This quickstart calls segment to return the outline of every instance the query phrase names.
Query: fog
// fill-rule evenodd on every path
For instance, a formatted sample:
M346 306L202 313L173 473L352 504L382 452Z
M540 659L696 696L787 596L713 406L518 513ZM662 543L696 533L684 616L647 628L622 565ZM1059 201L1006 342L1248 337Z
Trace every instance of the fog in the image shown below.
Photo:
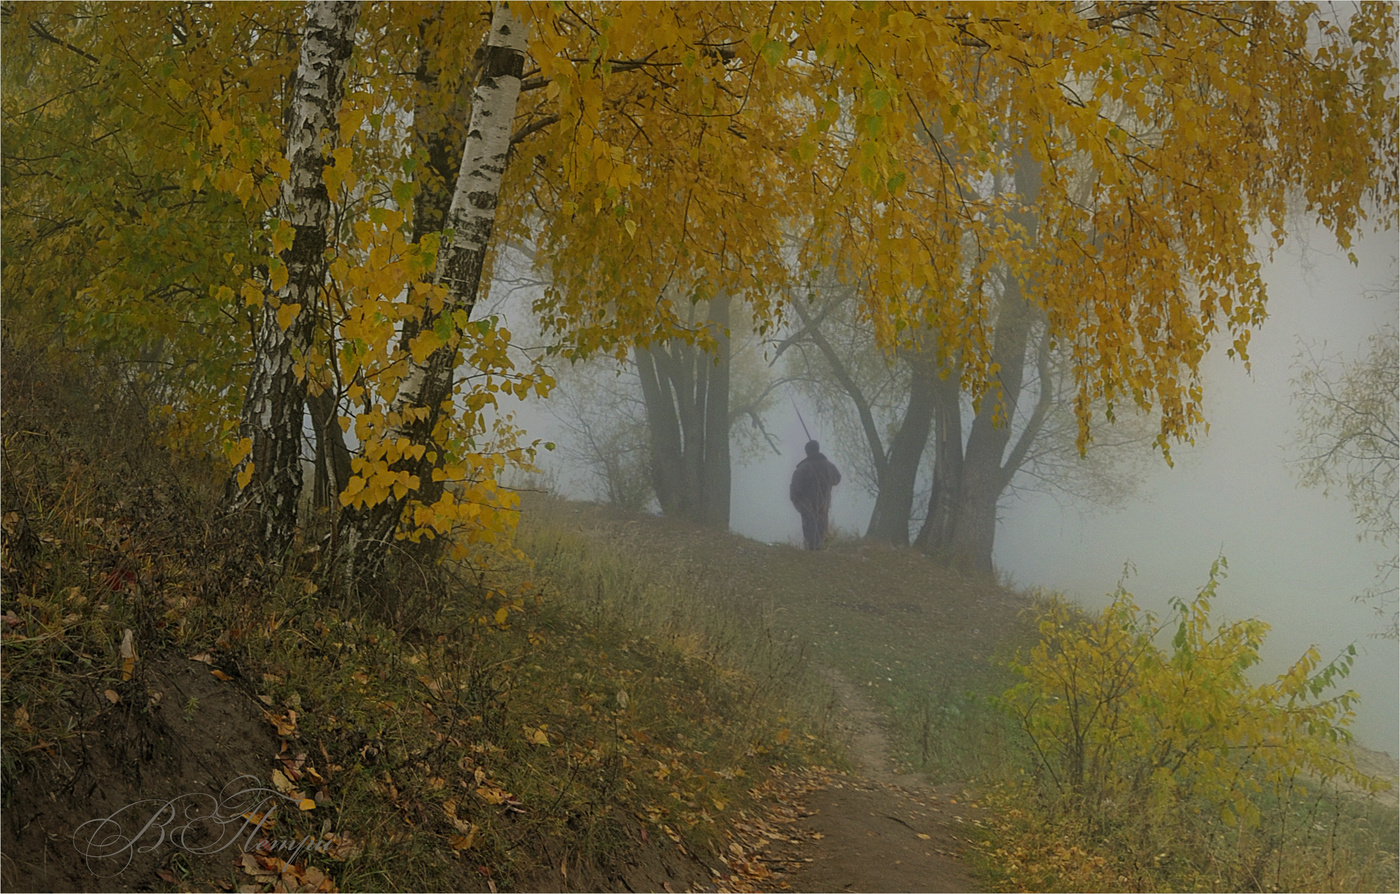
M1297 419L1289 382L1301 343L1326 341L1330 350L1358 357L1365 338L1398 316L1394 291L1395 236L1386 232L1368 240L1356 251L1361 264L1353 268L1340 250L1325 250L1330 238L1319 232L1311 248L1295 240L1266 269L1270 316L1250 342L1251 371L1215 350L1205 361L1206 413L1211 431L1193 447L1173 451L1174 468L1158 465L1133 504L1122 511L1096 513L1040 495L1006 506L994 559L1021 584L1038 584L1078 595L1086 605L1102 605L1127 560L1138 572L1127 585L1145 607L1164 612L1171 596L1187 596L1205 582L1213 558L1226 555L1230 569L1215 606L1215 617L1259 617L1272 625L1261 672L1277 673L1314 643L1328 660L1354 641L1361 653L1348 684L1363 696L1355 730L1366 745L1397 754L1400 662L1395 641L1367 636L1383 624L1371 606L1352 601L1374 583L1376 564L1397 548L1357 539L1358 527L1345 495L1298 487L1286 461L1294 448Z
M1358 528L1345 495L1298 487L1288 465L1298 424L1290 384L1299 351L1307 344L1354 359L1361 355L1365 338L1400 315L1400 299L1394 291L1398 247L1392 232L1361 239L1354 249L1360 263L1354 267L1324 230L1294 236L1266 267L1269 317L1250 342L1251 370L1218 347L1204 361L1208 433L1173 449L1174 468L1156 459L1128 506L1113 512L1060 495L1022 491L1004 498L994 554L996 568L1017 587L1057 589L1091 610L1106 604L1127 563L1133 571L1125 583L1142 607L1164 616L1172 597L1191 597L1206 580L1212 561L1224 554L1229 567L1214 607L1214 620L1258 617L1272 625L1258 673L1278 673L1314 643L1327 661L1355 642L1360 654L1347 685L1363 696L1354 730L1363 744L1395 755L1400 749L1400 659L1396 641L1369 636L1385 625L1372 606L1352 599L1374 583L1376 565L1398 546L1357 541ZM786 396L772 407L765 422L783 449L745 462L739 453L733 471L731 529L764 542L801 543L799 518L786 499L788 479L807 438ZM863 533L874 499L849 477L833 494L832 524L848 536ZM587 475L556 452L542 457L548 480L567 497L588 498ZM517 418L535 438L561 439L561 425L537 404L522 406Z

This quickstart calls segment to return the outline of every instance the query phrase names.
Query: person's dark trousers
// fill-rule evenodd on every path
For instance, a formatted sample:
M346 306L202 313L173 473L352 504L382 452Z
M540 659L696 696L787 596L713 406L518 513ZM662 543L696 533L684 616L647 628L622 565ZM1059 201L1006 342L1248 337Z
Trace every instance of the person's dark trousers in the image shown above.
M821 550L823 546L825 527L822 520L812 513L805 512L801 513L805 549L810 550Z

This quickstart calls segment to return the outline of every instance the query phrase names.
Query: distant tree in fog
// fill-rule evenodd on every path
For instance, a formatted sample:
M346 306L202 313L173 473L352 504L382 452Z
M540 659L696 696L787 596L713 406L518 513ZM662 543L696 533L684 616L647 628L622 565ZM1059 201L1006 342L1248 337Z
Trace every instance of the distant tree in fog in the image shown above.
M649 476L648 447L649 442L645 411L634 372L608 359L563 366L556 374L556 390L546 406L565 431L558 444L564 457L588 470L595 498L634 511L643 509L652 501L652 488Z
M1075 391L1066 345L1050 346L1043 319L1021 299L1020 314L1004 313L992 336L1004 361L1000 392L977 402L962 388L956 370L941 376L933 334L925 333L925 350L881 351L868 321L861 320L833 277L814 283L811 304L796 304L800 323L778 345L797 384L819 409L822 439L856 483L877 498L866 532L867 539L916 547L955 566L984 570L990 567L999 505L1018 489L1057 493L1105 506L1122 505L1155 457L1149 447L1157 431L1148 415L1131 406L1095 428L1094 438L1082 455L1077 446L1078 427L1074 406ZM1098 406L1095 415L1107 416L1107 407ZM1007 357L1021 352L1019 365Z
M664 514L727 529L729 521L731 476L729 435L730 359L729 318L731 299L725 294L704 302L691 302L688 324L702 338L710 341L709 351L695 342L676 338L633 348L633 358L639 377L648 422L652 487Z
M989 256L961 271L962 287L987 306L984 350L989 364L987 377L972 374L973 358L949 342L941 325L909 323L893 351L880 349L874 323L847 294L874 290L870 277L857 270L843 277L829 270L814 280L806 302L791 302L802 324L780 344L780 352L793 347L809 389L826 395L825 407L848 403L855 416L837 442L852 451L858 480L864 479L876 498L866 537L907 546L915 513L915 489L926 448L932 443L932 474L922 524L913 542L924 552L958 569L991 572L999 505L1017 477L1112 502L1131 481L1102 463L1085 461L1093 441L1082 422L1093 415L1114 422L1114 400L1086 400L1075 375L1075 355L1068 340L1056 340L1042 301L1046 276L1031 274L1012 260ZM1014 233L1018 252L1028 252L1040 243L1041 163L1023 149L1008 154L1006 166L983 184L988 196L1008 201L1005 228ZM1143 448L1158 434L1142 427L1103 425L1098 436ZM955 293L943 299L954 318L971 298ZM1140 389L1118 400L1136 409L1145 399ZM1146 419L1147 414L1130 411L1132 419Z
M722 297L690 304L691 324L698 338L690 340L676 338L633 347L630 363L606 357L560 369L558 390L550 410L569 433L561 443L566 456L591 470L596 493L611 503L635 510L645 507L654 498L664 514L726 529L729 523L732 450L778 449L762 418L781 382L764 362L747 317L731 322L731 300Z
M1362 532L1359 536L1395 548L1400 530L1400 480L1396 480L1400 456L1400 363L1395 326L1388 326L1369 338L1369 352L1359 360L1344 363L1339 357L1317 356L1308 348L1300 356L1293 386L1300 422L1296 471L1300 485L1321 488L1325 494L1339 489L1347 496ZM1378 613L1392 605L1387 637L1400 636L1400 615L1395 611L1397 574L1396 552L1378 566L1375 585L1361 598L1376 601Z

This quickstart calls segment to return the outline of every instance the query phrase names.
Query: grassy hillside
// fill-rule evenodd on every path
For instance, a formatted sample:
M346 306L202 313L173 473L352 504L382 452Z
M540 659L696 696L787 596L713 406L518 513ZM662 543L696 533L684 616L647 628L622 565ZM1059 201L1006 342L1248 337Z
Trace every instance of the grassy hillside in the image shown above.
M508 551L440 570L411 567L388 589L354 599L319 591L311 545L272 569L243 554L235 521L219 516L217 482L205 469L173 459L156 446L140 403L54 361L7 355L4 362L3 675L4 885L10 889L173 889L420 890L686 888L724 875L724 833L773 768L819 757L824 690L811 682L802 648L772 635L764 617L689 588L694 584L544 525L528 526L520 542L541 557L536 566ZM141 824L163 804L205 811L178 848L169 842L184 822L164 818L140 837ZM318 853L283 863L289 852L240 853L259 839L316 842ZM266 792L265 803L229 797L252 787ZM209 803L219 803L231 826L208 821ZM237 819L240 813L265 820L257 833ZM115 825L82 825L110 815Z
M1391 890L1397 882L1397 819L1393 789L1371 796L1344 782L1324 784L1298 764L1271 774L1266 764L1241 760L1242 749L1226 747L1219 774L1177 772L1171 786L1148 784L1132 774L1170 771L1151 754L1127 755L1103 773L1128 774L1103 781L1125 792L1141 791L1141 799L1089 803L1057 788L1018 722L1003 708L1005 691L1023 678L1011 667L1017 655L1024 662L1042 636L1034 622L1052 603L1002 589L995 581L951 573L914 552L843 541L820 553L767 545L672 520L640 516L603 507L536 500L526 503L526 513L575 530L578 536L690 576L732 615L770 618L775 631L807 645L812 661L876 708L899 770L972 795L979 819L968 824L977 846L963 851L990 890L1256 890ZM1185 693L1184 723L1210 717L1205 700L1219 696L1208 688ZM1353 748L1347 757L1393 781L1394 763ZM1186 746L1166 744L1189 728L1145 734L1169 756ZM1073 635L1091 620L1071 607L1057 627ZM1320 698L1341 681L1319 666L1314 673ZM1124 688L1116 704L1132 705L1142 694ZM1101 681L1087 676L1074 685L1091 692ZM1223 795L1207 794L1220 781L1228 787ZM1159 638L1153 648L1171 648Z
M988 699L1015 681L1001 661L1032 641L1033 628L1021 620L1032 600L985 579L947 571L914 551L840 540L817 554L782 545L770 545L668 519L639 516L600 506L572 504L550 510L553 520L567 520L580 533L657 565L679 569L714 595L735 605L739 616L771 618L774 628L808 648L815 663L841 672L881 709L897 756L904 769L926 773L933 782L961 782L976 779L1007 762L1009 726ZM547 502L526 502L526 518Z

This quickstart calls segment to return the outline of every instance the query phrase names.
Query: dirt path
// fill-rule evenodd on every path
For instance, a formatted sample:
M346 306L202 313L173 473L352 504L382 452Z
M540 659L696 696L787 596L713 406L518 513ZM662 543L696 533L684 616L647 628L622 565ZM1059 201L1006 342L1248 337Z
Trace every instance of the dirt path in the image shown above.
M872 675L866 678L876 685L893 682L876 670L912 658L938 665L943 683L965 688L1024 605L1023 599L988 582L948 572L912 551L866 545L838 545L819 553L763 543L666 518L644 519L604 507L570 504L560 507L560 519L570 519L584 535L605 540L704 581L722 567L724 583L754 607L769 606L774 627L814 643L813 662L829 667L843 657ZM900 774L894 766L882 716L861 681L828 668L825 674L839 701L836 734L855 765L851 775L797 774L774 783L765 817L739 816L724 860L731 872L717 879L720 890L807 891L976 891L970 868L957 859L979 814L956 784L929 786L922 777ZM927 675L916 684L906 680L899 685L937 685Z
M891 891L961 892L977 890L967 868L954 856L976 809L965 802L956 785L929 787L918 777L897 773L890 762L888 745L877 715L859 689L831 670L827 673L842 707L840 723L856 771L854 775L834 777L827 786L806 793L795 804L795 818L788 841L770 849L763 859L775 874L773 890L886 892Z

